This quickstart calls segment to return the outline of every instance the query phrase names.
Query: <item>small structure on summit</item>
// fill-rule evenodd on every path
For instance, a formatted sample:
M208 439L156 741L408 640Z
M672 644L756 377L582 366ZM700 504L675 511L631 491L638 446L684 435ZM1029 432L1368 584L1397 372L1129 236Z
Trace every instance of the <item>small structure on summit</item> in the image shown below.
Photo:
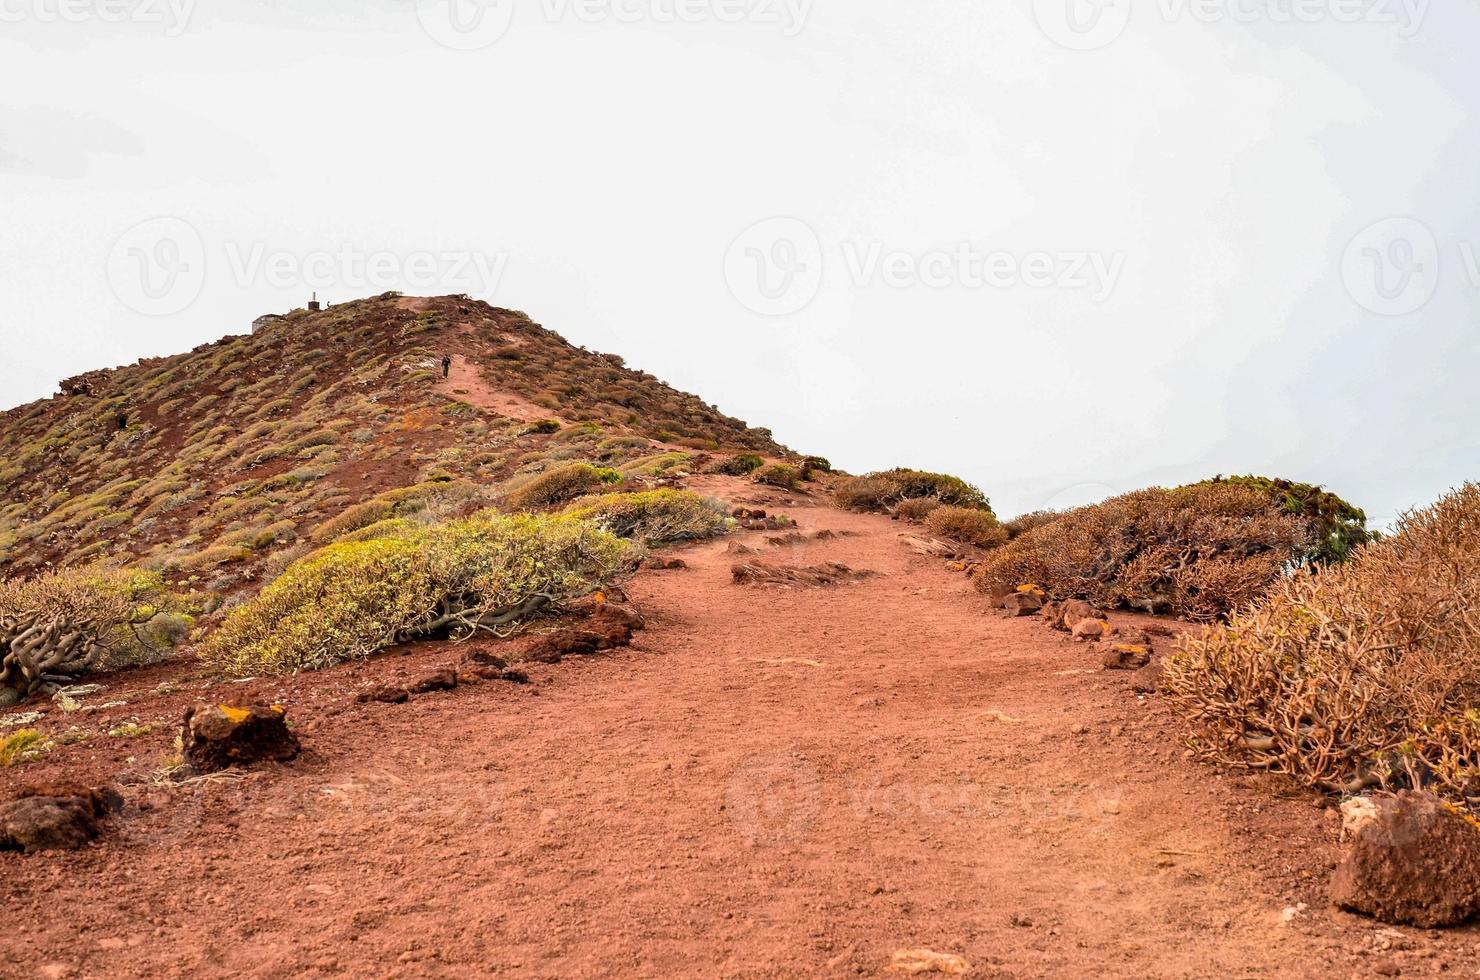
M307 307L310 312L315 312L320 311L322 307L320 302L317 300L316 291L311 294L312 295Z

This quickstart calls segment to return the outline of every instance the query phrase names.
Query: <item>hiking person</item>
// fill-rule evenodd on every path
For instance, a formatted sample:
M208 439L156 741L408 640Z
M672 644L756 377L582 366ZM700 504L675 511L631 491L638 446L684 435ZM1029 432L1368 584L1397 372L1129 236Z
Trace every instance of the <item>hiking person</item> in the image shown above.
M448 378L452 361L450 355L444 355L441 362L444 379Z

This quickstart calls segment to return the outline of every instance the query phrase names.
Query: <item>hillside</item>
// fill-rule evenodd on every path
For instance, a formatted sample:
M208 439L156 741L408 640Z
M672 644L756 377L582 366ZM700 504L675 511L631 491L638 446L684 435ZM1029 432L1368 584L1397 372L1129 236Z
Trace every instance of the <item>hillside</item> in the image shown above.
M25 574L44 567L96 561L135 562L215 591L257 581L304 551L319 525L388 491L434 482L449 485L424 496L445 502L470 480L482 490L568 459L582 458L630 473L654 475L668 465L701 463L668 453L722 450L784 455L768 431L746 425L612 356L580 349L521 314L462 297L412 298L388 294L313 312L297 309L250 336L231 336L183 354L67 379L59 396L8 410L0 423L0 574ZM454 361L450 380L441 379L440 358L445 352Z

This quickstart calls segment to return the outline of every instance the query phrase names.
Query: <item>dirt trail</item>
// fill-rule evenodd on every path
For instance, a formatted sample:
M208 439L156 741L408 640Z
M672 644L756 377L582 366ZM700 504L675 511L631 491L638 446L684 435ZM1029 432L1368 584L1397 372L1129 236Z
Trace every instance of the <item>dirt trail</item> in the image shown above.
M786 508L805 528L854 532L839 539L776 549L759 533L737 535L776 562L840 561L880 577L821 591L732 586L725 540L682 550L688 570L642 573L629 591L651 620L634 649L546 669L529 688L490 684L392 705L358 705L323 694L446 650L296 679L287 688L311 754L291 765L160 797L135 789L118 838L75 856L0 856L9 926L5 976L515 976L774 977L883 975L894 950L921 947L966 957L973 976L1365 976L1394 956L1406 975L1472 969L1476 934L1397 932L1326 910L1322 901L1332 817L1306 799L1279 799L1184 761L1161 708L1130 693L1123 675L1093 671L1094 655L1032 621L995 619L961 577L901 546L889 520L803 505Z
M439 380L439 384L448 396L516 420L528 422L544 418L560 418L551 412L511 392L495 388L482 377L475 362L471 361L462 353L451 354L452 362L446 380Z

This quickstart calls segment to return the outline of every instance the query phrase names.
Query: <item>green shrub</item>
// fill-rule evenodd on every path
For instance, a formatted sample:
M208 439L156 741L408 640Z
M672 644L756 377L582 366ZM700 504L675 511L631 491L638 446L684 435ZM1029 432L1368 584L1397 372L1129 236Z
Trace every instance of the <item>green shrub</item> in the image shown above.
M749 475L765 465L765 461L761 456L753 454L741 454L720 460L713 468L713 472L724 475L739 476Z
M618 482L622 477L614 471L601 469L585 463L573 463L557 467L527 480L510 492L506 500L507 507L512 510L534 510L568 502L589 492L615 477Z
M639 458L623 465L618 469L623 475L636 476L659 477L673 469L690 466L694 458L688 453L673 451Z
M417 638L446 634L456 637L511 627L546 604L590 593L625 567L632 557L631 547L588 523L560 518L483 512L472 517L418 529L399 536L333 544L294 563L255 598L233 611L200 650L204 661L234 674L279 673L321 668Z
M632 493L610 494L578 501L565 513L572 518L589 521L620 538L632 538L652 545L687 540L703 539L726 533L728 520L722 504L691 491L664 489Z
M1003 544L1008 540L1008 533L990 511L970 508L942 505L932 510L924 519L925 526L928 532L934 535L982 548L993 548Z
M549 418L536 420L527 424L520 431L520 435L541 434L551 434L559 431L563 427L559 421Z
M844 509L864 511L886 511L893 505L905 499L934 498L944 504L990 510L989 502L981 490L955 476L900 468L892 470L844 479L835 489L835 502Z
M753 480L757 483L790 490L796 489L801 479L801 474L796 468L786 464L777 463L764 466L756 472Z

